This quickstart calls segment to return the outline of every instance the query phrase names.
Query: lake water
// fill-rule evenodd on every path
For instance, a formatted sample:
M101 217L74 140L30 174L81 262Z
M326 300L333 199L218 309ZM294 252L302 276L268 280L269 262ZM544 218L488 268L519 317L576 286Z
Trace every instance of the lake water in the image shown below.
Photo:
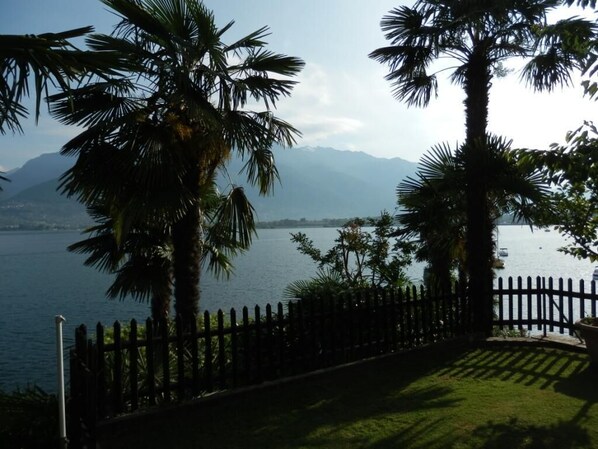
M105 299L104 293L110 283L110 277L82 265L84 257L66 251L67 246L81 239L79 232L0 232L0 389L8 390L31 383L51 391L55 389L55 315L62 314L67 320L64 327L65 346L72 345L75 327L83 322L92 328L98 321L109 325L116 320L127 321L131 319L143 320L149 315L149 305L128 300L118 301ZM217 281L207 274L203 276L200 309L213 311L235 307L274 304L281 300L284 287L294 280L311 278L317 269L308 257L300 254L290 239L290 229L262 229L250 250L235 260L235 274L228 280ZM556 232L530 231L528 227L514 226L500 226L499 246L509 248L505 269L500 272L500 276L548 276L591 280L592 264L586 261L580 261L558 252L557 248L563 245L563 238ZM332 228L301 229L322 249L329 249L338 232ZM407 272L416 283L421 277L423 266L418 263Z

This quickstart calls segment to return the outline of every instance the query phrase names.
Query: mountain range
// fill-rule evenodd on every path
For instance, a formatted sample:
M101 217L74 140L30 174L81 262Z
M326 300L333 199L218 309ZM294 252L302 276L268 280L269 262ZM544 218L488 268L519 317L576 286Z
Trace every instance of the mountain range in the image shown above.
M224 190L229 182L243 186L257 213L257 220L261 222L285 219L300 219L315 220L327 218L342 218L374 216L385 210L393 211L396 204L395 186L404 178L415 173L418 164L398 158L387 159L374 157L363 152L341 151L330 148L315 148L304 147L289 149L274 148L274 153L277 167L280 174L280 182L276 184L272 196L261 197L255 188L247 185L244 176L238 174L245 163L239 159L232 159L227 166L227 176L220 176L219 183ZM92 223L84 207L71 198L66 198L58 193L59 177L74 163L74 159L63 156L58 153L51 153L42 155L25 163L22 168L11 171L7 176L12 182L2 182L0 196L0 229L68 229L84 227Z

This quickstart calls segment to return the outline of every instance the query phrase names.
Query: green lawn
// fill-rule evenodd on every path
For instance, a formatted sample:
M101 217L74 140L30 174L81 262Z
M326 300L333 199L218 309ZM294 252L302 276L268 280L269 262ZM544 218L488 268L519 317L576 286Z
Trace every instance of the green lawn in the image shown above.
M103 448L218 448L235 449L363 448L374 449L390 448L463 449L467 448L508 449L522 448L545 449L598 448L598 373L590 368L587 355L552 349L500 347L485 349L435 349L371 362L283 385L247 393L171 414L167 417L147 419L109 430L101 442Z

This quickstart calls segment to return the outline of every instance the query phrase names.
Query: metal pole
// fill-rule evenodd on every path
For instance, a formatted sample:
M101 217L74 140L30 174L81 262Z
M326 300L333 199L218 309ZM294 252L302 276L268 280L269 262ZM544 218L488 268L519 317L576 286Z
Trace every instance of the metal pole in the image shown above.
M66 321L64 317L60 315L55 316L56 332L56 343L57 365L58 406L59 410L59 425L60 449L66 449L68 445L68 441L66 433L65 395L63 352L63 346L62 323Z

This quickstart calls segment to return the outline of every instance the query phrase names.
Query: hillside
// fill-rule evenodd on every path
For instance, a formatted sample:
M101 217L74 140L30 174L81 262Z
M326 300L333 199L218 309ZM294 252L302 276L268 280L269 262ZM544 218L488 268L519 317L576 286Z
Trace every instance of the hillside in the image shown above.
M414 173L417 164L397 158L391 159L378 158L359 152L341 151L329 148L299 148L283 150L279 148L274 152L281 179L275 186L273 195L261 198L255 188L246 185L244 177L237 174L245 163L239 159L232 159L227 170L227 176L220 176L219 183L224 190L229 183L243 185L257 212L257 221L269 221L285 219L319 219L377 215L382 209L395 210L395 187L404 177ZM90 223L83 207L73 200L63 197L56 192L59 177L73 161L57 154L43 155L26 163L22 168L10 173L11 183L4 183L5 192L0 193L0 229L31 228L78 228Z

